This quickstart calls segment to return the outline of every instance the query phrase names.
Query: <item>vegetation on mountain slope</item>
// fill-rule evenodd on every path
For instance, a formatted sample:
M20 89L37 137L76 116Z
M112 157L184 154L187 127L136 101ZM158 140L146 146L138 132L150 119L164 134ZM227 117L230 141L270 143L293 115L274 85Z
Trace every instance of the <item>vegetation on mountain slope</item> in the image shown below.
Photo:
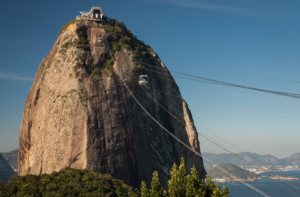
M258 166L266 166L266 165L274 167L280 165L283 167L290 165L300 164L300 153L296 153L290 156L285 158L279 159L272 155L260 155L255 153L247 152L245 153L234 153L237 155L245 160L246 160ZM241 165L248 166L249 164L241 160L233 155L229 153L224 153L218 154L202 152L203 156L207 158L216 164L227 163L231 163L235 165Z
M90 172L87 170L82 170L67 168L65 168L58 172L53 172L50 174L33 175L19 176L13 176L9 179L9 183L5 184L0 182L0 196L105 196L132 196L130 197L139 196L140 193L139 190L133 188L125 184L121 181L113 178L109 175L105 174L105 175L94 172Z
M222 164L218 165L220 167L224 169L230 173L235 176L239 179L256 179L260 177L260 176L254 173L243 169L233 164L227 163L226 164ZM215 167L208 171L208 176L209 176L213 179L218 179L222 178L227 179L233 179L232 177L227 174L216 167Z
M73 19L73 20L67 23L60 29L59 34L60 35L63 31L67 29L69 25L70 25L77 22L81 22L81 20L77 20Z
M85 170L72 169L68 167L58 172L53 172L50 174L32 175L20 176L14 175L9 179L9 183L7 184L0 182L0 197L9 196L51 196L55 197L60 196L117 196L115 197L125 196L136 197L134 196L151 197L162 197L166 196L191 197L197 196L202 197L208 197L212 196L217 197L227 197L229 194L229 190L224 186L222 190L219 185L213 183L208 176L206 182L199 180L198 173L195 167L192 168L190 175L188 172L183 158L182 157L180 166L174 165L170 172L171 176L167 191L162 187L157 171L154 172L151 184L151 189L148 189L146 183L143 181L141 185L141 190L129 186L122 181L115 179L111 176L106 174L105 175Z

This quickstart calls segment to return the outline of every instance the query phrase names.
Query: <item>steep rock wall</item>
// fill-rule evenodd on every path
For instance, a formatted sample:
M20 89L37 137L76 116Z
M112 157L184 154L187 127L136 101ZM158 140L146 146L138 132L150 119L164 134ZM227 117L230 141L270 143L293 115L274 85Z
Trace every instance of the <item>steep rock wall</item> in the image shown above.
M133 60L136 55L131 51L122 47L114 53L115 62L111 67L107 61L109 56L106 40L111 44L115 44L116 38L114 32L109 34L108 28L92 23L73 23L59 36L50 52L43 60L37 71L35 79L25 103L20 132L18 166L19 164L19 175L47 173L59 170L67 166L110 174L126 183L138 188L143 179L150 185L153 170L157 170L165 188L169 177L169 172L174 162L179 163L180 157L185 157L188 169L195 165L202 179L206 175L202 159L180 144L159 127L136 103L121 81L120 76L117 71L118 68L124 80L135 96L148 112L166 128L194 149L200 153L198 137L191 114L186 103L179 97L175 97L170 95L180 95L179 89L171 76L154 73L157 72L170 73L154 52L144 53L150 63L156 66L147 68L155 72L145 71L150 79L148 88L140 87L137 82L137 77L142 71ZM98 44L99 37L104 38L104 43ZM174 113L174 117L167 112L163 108ZM121 36L123 30L118 27L119 31Z

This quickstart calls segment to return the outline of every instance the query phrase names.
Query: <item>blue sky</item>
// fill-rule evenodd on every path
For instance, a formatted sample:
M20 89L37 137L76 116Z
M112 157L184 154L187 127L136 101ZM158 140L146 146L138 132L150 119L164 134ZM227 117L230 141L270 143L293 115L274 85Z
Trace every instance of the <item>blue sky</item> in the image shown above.
M38 67L43 58L47 55L58 36L58 32L64 24L79 15L79 11L89 11L92 6L101 6L107 16L122 22L140 39L151 46L170 70L178 71L209 78L265 89L298 93L300 83L232 73L236 72L296 81L300 81L300 64L299 10L300 2L296 0L284 1L272 0L212 0L208 1L192 0L183 1L175 0L136 0L119 1L115 0L105 1L39 1L35 0L27 1L16 1L0 1L1 12L0 51L0 153L18 148L18 139L24 101L27 97ZM202 83L175 78L183 96L187 101L196 122L242 149L260 154L271 154L279 158L286 157L299 151L300 127L300 120L277 117L218 107L223 106L274 115L300 119L300 104L299 99L291 98L248 90ZM201 148L203 152L210 152L219 153L224 151L200 137ZM287 90L253 84L254 83L283 88L292 90ZM240 152L227 145L234 152ZM221 69L234 72L226 72L216 69ZM200 133L202 128L196 125Z

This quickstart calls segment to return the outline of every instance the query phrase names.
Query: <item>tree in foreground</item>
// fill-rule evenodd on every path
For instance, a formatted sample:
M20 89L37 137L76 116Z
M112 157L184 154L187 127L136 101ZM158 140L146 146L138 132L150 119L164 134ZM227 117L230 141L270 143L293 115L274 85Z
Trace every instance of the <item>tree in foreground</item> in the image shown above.
M185 162L183 158L181 158L181 162L179 168L175 163L170 172L171 177L168 183L168 191L164 190L159 179L157 170L154 172L151 184L151 189L148 189L145 181L142 182L141 187L141 197L165 197L167 196L174 197L228 197L229 193L228 188L224 186L222 190L218 184L215 185L213 181L207 176L205 184L204 180L200 181L198 176L198 172L195 167L191 168L191 174L189 174L186 168Z
M100 174L96 172L89 172L88 170L84 170L65 168L57 172L53 172L50 174L30 175L22 176L14 175L10 177L8 184L0 182L0 197L32 197L30 196L37 197L47 196L56 197L63 197L67 196L74 197L76 196L81 197L92 196L99 197L103 196L120 197L126 196L129 197L136 197L140 196L140 191L124 183L123 181L115 179L111 176L106 174Z

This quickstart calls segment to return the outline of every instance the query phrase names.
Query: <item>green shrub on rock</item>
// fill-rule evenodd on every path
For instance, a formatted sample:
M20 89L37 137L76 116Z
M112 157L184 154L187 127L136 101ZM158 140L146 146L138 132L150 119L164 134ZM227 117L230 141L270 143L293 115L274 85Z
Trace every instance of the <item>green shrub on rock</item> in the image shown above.
M68 26L74 23L80 22L80 20L75 20L73 19L72 21L68 22L60 29L59 34L59 35L65 30L69 27Z

